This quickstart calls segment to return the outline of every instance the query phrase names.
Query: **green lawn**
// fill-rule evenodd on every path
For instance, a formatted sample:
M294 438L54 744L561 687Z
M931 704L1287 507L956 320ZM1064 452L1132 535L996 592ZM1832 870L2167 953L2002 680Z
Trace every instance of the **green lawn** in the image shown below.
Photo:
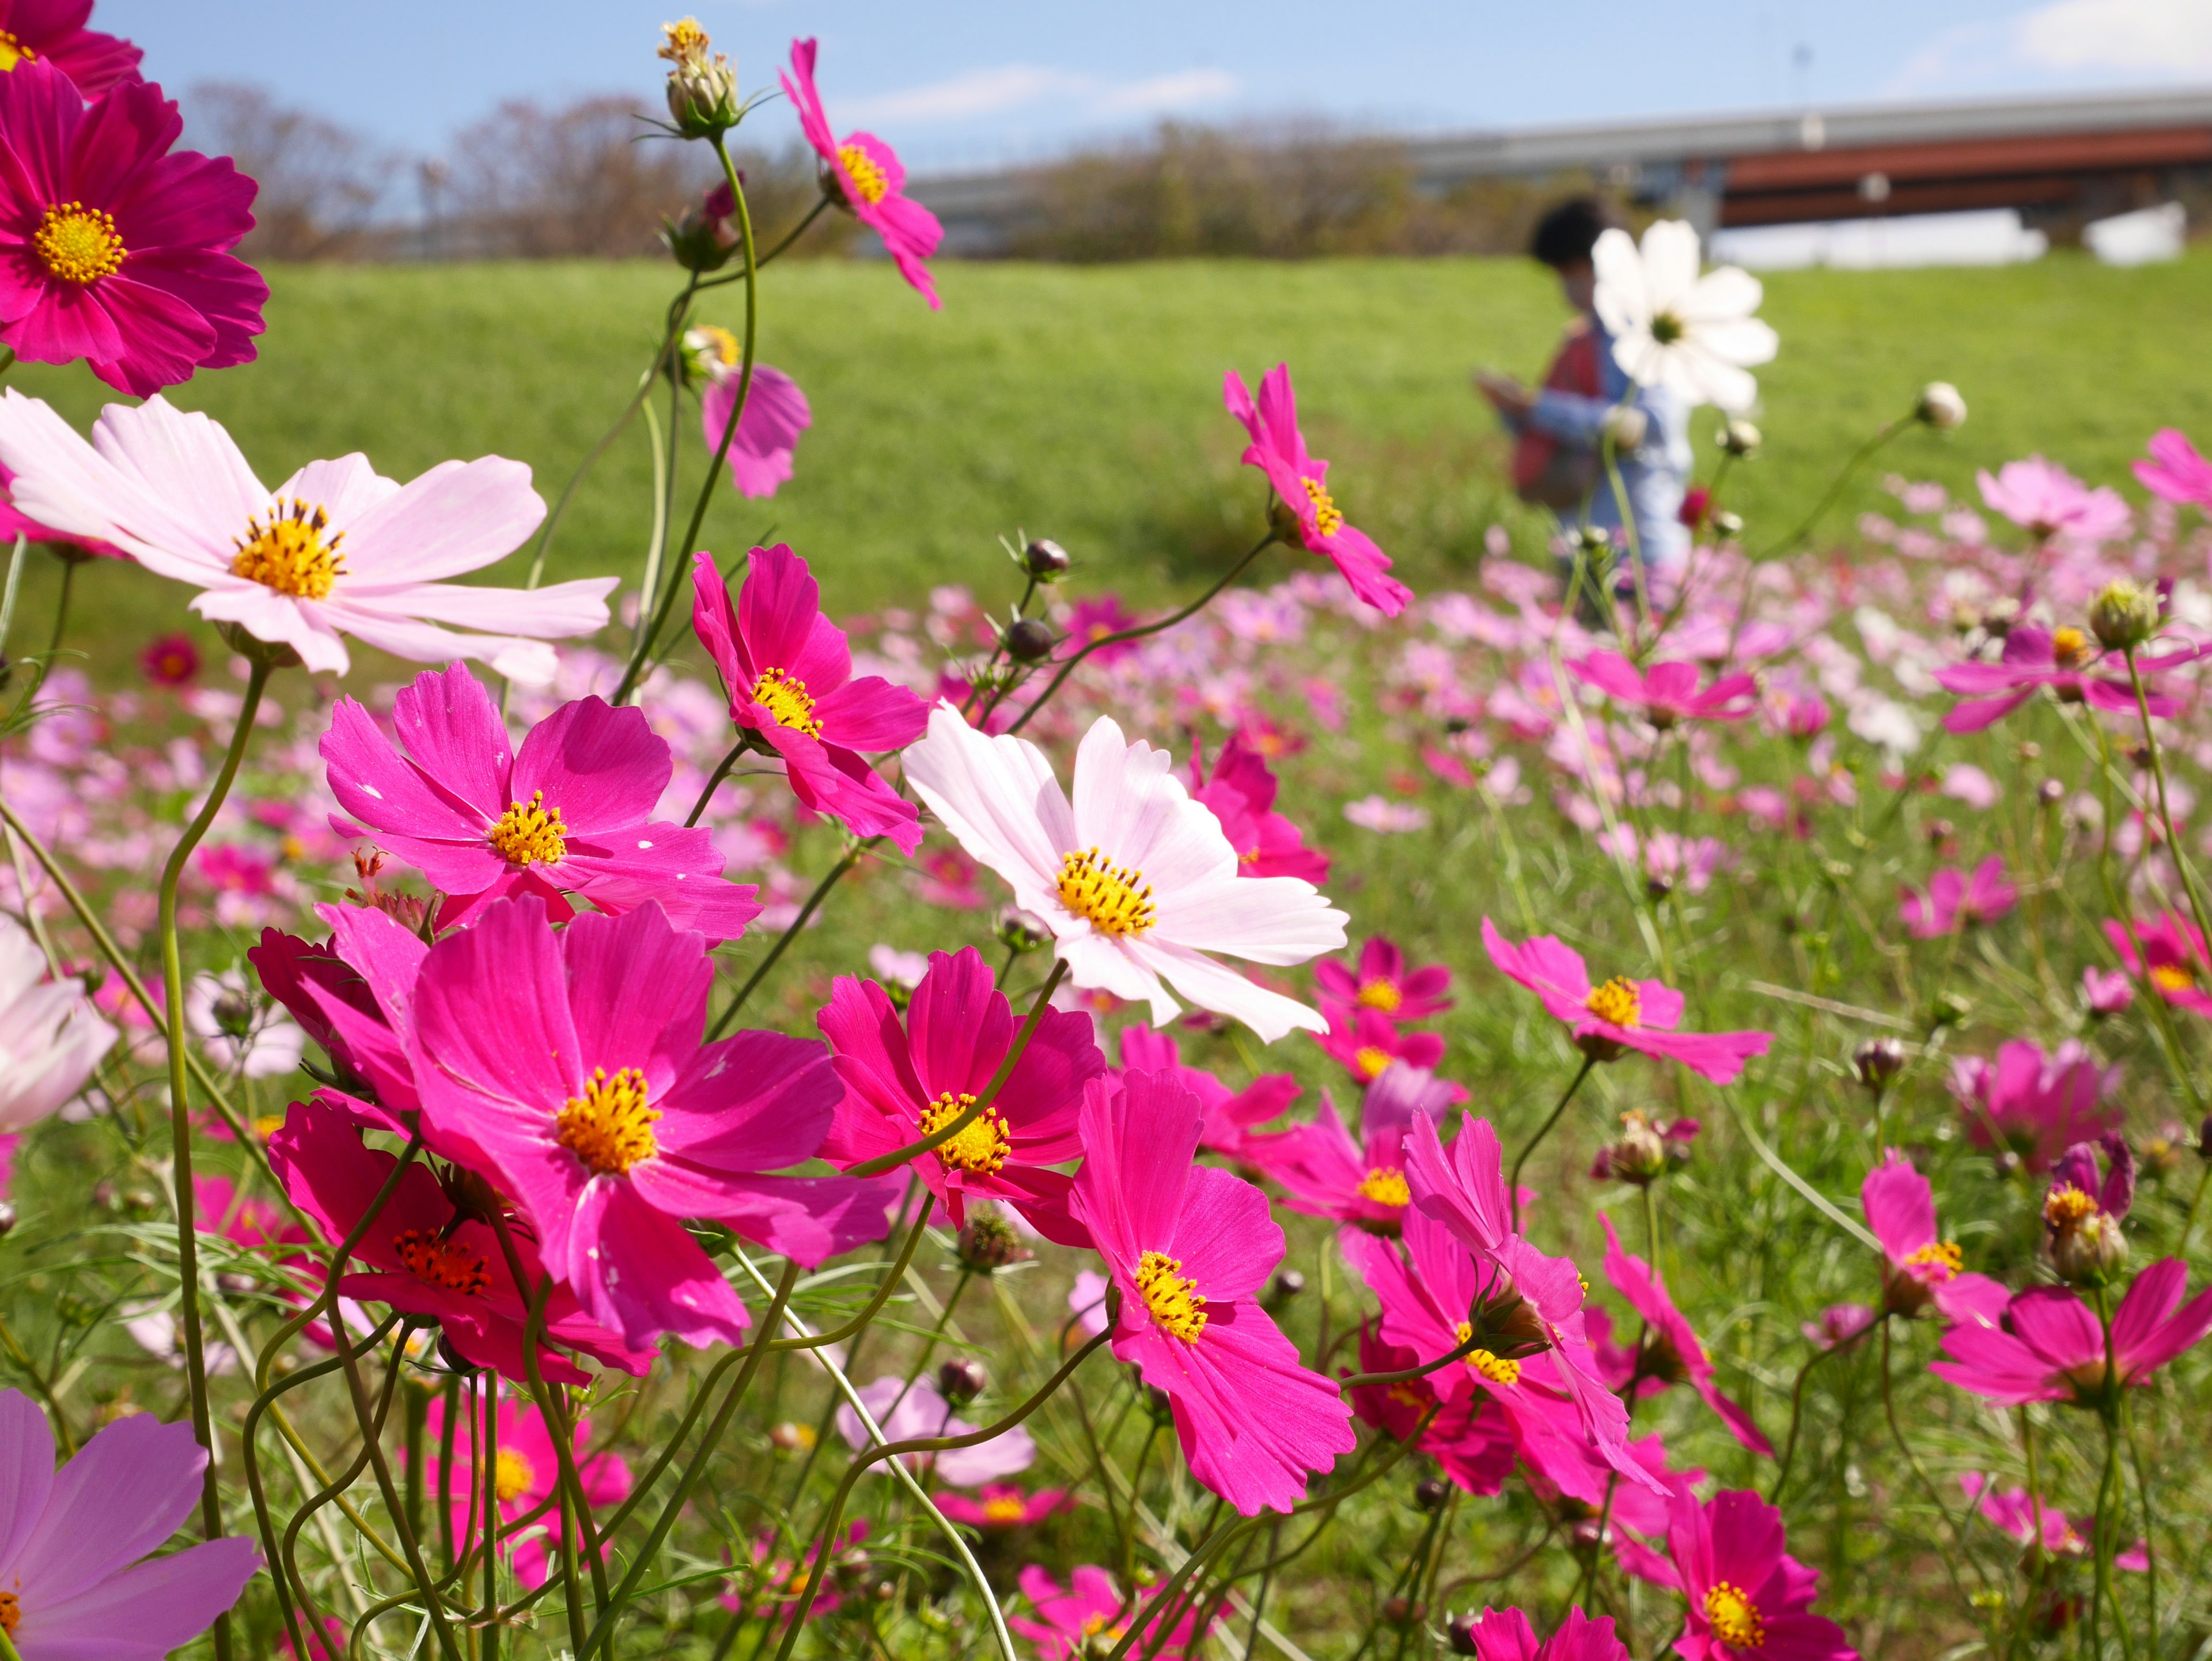
M1443 259L1060 267L947 264L939 271L946 307L933 315L883 266L828 261L779 265L765 280L762 355L799 378L816 410L794 481L770 503L720 502L709 522L709 544L722 551L773 531L813 560L837 611L911 599L934 582L1001 583L998 533L1053 534L1087 564L1082 582L1150 599L1251 534L1259 488L1235 465L1242 435L1219 407L1221 373L1293 362L1313 447L1338 463L1339 497L1421 586L1462 574L1494 519L1536 530L1497 490L1501 447L1465 376L1477 363L1540 372L1563 317L1547 278L1524 262ZM1783 334L1783 355L1764 377L1769 452L1742 475L1738 508L1773 534L1820 490L1838 457L1932 376L1956 380L1973 405L1967 427L1949 440L1913 432L1895 447L1893 465L1967 488L1973 470L2035 447L2137 495L2124 464L2157 425L2212 429L2212 391L2202 372L2212 298L2212 254L2166 266L2116 271L2063 253L2032 266L1990 271L1790 273L1771 280L1766 313ZM672 273L647 264L277 270L262 360L178 388L174 400L224 420L271 484L300 462L359 447L403 478L446 457L497 451L531 461L550 496L623 404L650 343ZM556 576L635 570L647 530L643 429L624 437L580 495L555 554ZM110 664L176 618L180 596L133 572L104 569L88 578L77 642ZM85 423L110 394L81 370L19 366L9 379ZM40 570L26 615L43 618L51 573ZM708 318L737 323L728 289Z

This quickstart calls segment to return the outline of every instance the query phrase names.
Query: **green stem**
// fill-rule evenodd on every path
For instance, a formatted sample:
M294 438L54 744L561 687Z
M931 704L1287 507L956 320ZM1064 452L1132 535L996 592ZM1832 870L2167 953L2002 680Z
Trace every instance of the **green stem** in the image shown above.
M1585 1055L1580 1068L1543 1124L1516 1154L1506 1180L1513 1226L1516 1233L1520 1227L1520 1173L1531 1155L1555 1126L1577 1092L1595 1066L1596 1057Z
M751 745L751 733L747 731L741 733L738 740L723 757L707 782L693 808L684 823L686 828L696 826L720 785L727 777L737 762Z
M2158 739L2134 648L2129 648L2124 654L2153 770L2160 817L2166 834L2166 845L2173 859L2199 932L2212 943L2212 922L2208 922L2207 908L2195 877L2192 864L2178 834L2168 801L2167 781L2162 746Z
M1854 1347L1871 1329L1873 1323L1867 1327L1825 1349L1816 1349L1799 1371L1792 1391L1791 1417L1778 1474L1766 1496L1769 1505L1778 1505L1791 1471L1801 1429L1803 1399L1806 1385L1813 1368L1824 1360Z
M53 625L47 649L49 659L59 651L64 635L72 598L75 576L78 565L83 562L78 557L65 556L62 558L63 575Z
M721 1037L747 1001L803 929L837 883L856 866L873 840L854 843L825 874L790 923L780 934L708 1032L709 1042Z

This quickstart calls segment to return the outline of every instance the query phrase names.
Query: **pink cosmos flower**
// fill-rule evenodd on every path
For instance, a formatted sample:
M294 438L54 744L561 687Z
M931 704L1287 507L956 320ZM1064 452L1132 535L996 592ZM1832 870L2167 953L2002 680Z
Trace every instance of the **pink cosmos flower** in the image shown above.
M1930 877L1925 891L1901 885L1899 915L1910 935L1917 939L1942 938L1966 926L1991 922L2010 911L2016 904L2018 890L2004 879L2002 856L1993 855L1980 863L1970 875L1951 867L1939 867Z
M1409 1440L1419 1431L1419 1450L1434 1458L1445 1478L1473 1496L1486 1497L1499 1493L1518 1456L1516 1442L1503 1409L1483 1390L1464 1391L1441 1402L1432 1376L1355 1386L1349 1391L1356 1416L1401 1442ZM1362 1323L1358 1344L1359 1371L1365 1374L1409 1371L1422 1364L1415 1348L1386 1342L1370 1325Z
M1316 963L1315 973L1323 1000L1373 1010L1397 1020L1421 1020L1437 1016L1453 1007L1453 1001L1445 995L1452 976L1449 966L1435 964L1408 970L1404 952L1393 942L1379 935L1364 941L1356 973L1334 958Z
M1031 1494L1011 1484L992 1483L982 1486L976 1498L950 1493L936 1495L936 1506L947 1518L986 1530L997 1531L1034 1526L1057 1511L1073 1506L1073 1498L1064 1489L1042 1489Z
M351 1628L344 1620L334 1615L323 1617L320 1630L307 1629L304 1633L307 1661L346 1661L346 1653L350 1643ZM289 1633L279 1636L280 1652L296 1660L302 1652L294 1644Z
M1365 1090L1359 1141L1352 1140L1326 1092L1313 1121L1278 1135L1253 1138L1247 1145L1247 1155L1285 1189L1291 1208L1308 1214L1331 1218L1387 1235L1398 1232L1410 1196L1404 1168L1404 1140L1415 1113L1439 1116L1468 1097L1465 1090L1417 1068L1395 1062Z
M1679 1379L1686 1380L1747 1450L1771 1458L1772 1445L1747 1411L1717 1389L1714 1366L1689 1322L1674 1304L1660 1274L1644 1259L1623 1250L1609 1215L1602 1220L1608 1246L1604 1267L1609 1281L1646 1323L1646 1338L1635 1367L1660 1389Z
M0 466L0 544L11 544L18 538L54 547L64 558L85 557L125 558L122 551L98 538L72 536L34 520L16 508L8 491L13 482L13 474L3 466ZM176 636L163 638L182 642L190 649L188 636ZM195 672L198 666L196 652L192 660Z
M1827 1306L1818 1321L1802 1323L1801 1331L1817 1349L1830 1350L1853 1339L1873 1324L1878 1317L1875 1310L1852 1302Z
M1150 1002L1154 1025L1164 1025L1179 1011L1169 985L1196 1005L1241 1020L1267 1043L1297 1028L1320 1031L1327 1024L1316 1012L1237 974L1208 955L1217 952L1268 964L1290 965L1342 946L1344 918L1309 884L1291 877L1240 878L1237 856L1212 812L1189 799L1165 751L1126 740L1116 722L1102 716L1085 735L1076 757L1072 806L1042 753L1021 738L977 733L949 703L931 711L928 736L905 756L908 779L964 849L1013 885L1016 904L1046 922L1075 986Z
M2183 1305L2188 1272L2182 1258L2169 1257L2153 1263L2138 1275L2112 1314L2110 1354L2097 1313L2074 1292L2058 1286L2035 1286L2012 1297L2002 1328L1967 1323L1954 1326L1942 1338L1947 1360L1932 1362L1930 1371L1960 1388L2009 1407L2041 1400L2095 1407L2121 1388L2146 1386L2154 1372L2197 1343L2212 1327L2212 1287Z
M1239 459L1263 471L1287 515L1295 520L1299 541L1308 551L1329 557L1359 599L1387 616L1396 616L1413 597L1412 589L1388 575L1392 562L1368 536L1349 523L1325 486L1329 463L1309 456L1299 425L1288 365L1279 363L1263 377L1256 405L1241 377L1231 370L1224 378L1225 407L1245 428L1252 441Z
M1887 1312L1913 1316L1932 1305L1942 1317L1952 1322L1992 1325L2002 1316L2009 1294L2001 1284L1982 1275L1964 1272L1961 1250L1954 1242L1940 1239L1931 1185L1903 1153L1893 1148L1862 1183L1862 1204L1869 1226L1884 1254L1884 1288Z
M890 997L876 982L840 976L817 1022L830 1043L845 1092L821 1157L845 1167L906 1146L956 1118L978 1098L998 1073L1021 1025L979 951L970 946L954 956L935 952L908 1004L903 1025ZM1066 1214L1072 1177L1049 1168L1082 1156L1075 1121L1084 1086L1106 1069L1087 1015L1048 1009L1036 1025L1018 1065L988 1108L958 1135L908 1164L944 1206L954 1228L964 1226L970 1196L1009 1202L1051 1239L1089 1244Z
M2060 701L2084 703L2097 709L2134 715L2136 709L2132 684L2124 675L2099 675L2090 672L2106 656L2093 638L2080 628L2063 627L2052 631L2021 624L2008 630L1999 661L1957 663L1935 671L1936 683L1962 698L1942 719L1945 731L1960 734L1982 731L2023 705L2040 688L2048 686ZM2138 658L2136 666L2146 678L2196 660L2200 650L2193 647L2152 658ZM2169 697L2151 692L2146 696L2154 715L2172 719L2181 707Z
M2050 1557L2078 1560L2087 1557L2091 1548L2087 1538L2062 1511L2030 1495L2024 1487L1999 1491L1992 1479L1981 1472L1960 1472L1959 1483L1970 1500L1978 1498L1978 1511L1987 1520L2024 1546L2036 1540L2039 1530L2042 1551ZM2114 1555L2113 1567L2142 1573L2149 1567L2146 1542L2139 1539L2131 1548Z
M162 636L149 642L138 659L142 672L151 684L171 688L189 685L196 679L202 666L198 648L189 636L179 633ZM8 534L3 526L0 527L0 538Z
M793 476L793 460L798 437L811 424L811 406L797 383L782 371L757 361L742 417L726 456L733 485L748 498L769 497ZM708 379L701 396L704 441L710 457L720 447L738 395L740 361L737 341L725 330L691 330L690 334L720 337L706 344L714 355L708 363Z
M2179 429L2167 428L2160 429L2148 442L2149 459L2135 461L2131 466L2138 480L2154 495L2175 503L2212 504L2212 465Z
M1079 649L1139 625L1142 619L1126 606L1116 593L1108 593L1079 598L1069 607L1065 626L1067 644ZM1133 655L1142 649L1139 641L1127 641L1095 647L1086 660L1103 666Z
M349 1273L339 1281L340 1295L435 1319L457 1352L477 1366L492 1368L519 1385L529 1384L523 1343L529 1308L542 1273L534 1244L519 1220L509 1224L509 1237L529 1284L518 1288L492 1226L458 1213L430 1169L420 1163L410 1167L354 1252L368 1271ZM331 1106L294 1103L283 1128L268 1139L270 1163L293 1202L315 1219L332 1242L348 1238L396 1166L396 1155L363 1146L358 1130ZM556 1286L545 1308L545 1336L641 1378L658 1357L651 1349L633 1352L583 1316L573 1293ZM584 1386L591 1377L553 1349L540 1348L541 1376L548 1382Z
M1999 1047L1994 1060L1968 1056L1954 1062L1949 1086L1960 1105L1970 1141L1984 1149L2004 1147L2021 1155L2030 1171L2045 1170L2068 1146L2118 1128L2124 1116L2120 1107L2100 1105L2120 1077L2120 1068L2100 1068L2079 1042L2069 1040L2049 1054L2029 1040L2009 1040Z
M554 584L532 591L459 587L441 581L495 563L527 538L546 513L524 464L495 457L442 463L404 486L377 475L363 455L307 464L272 493L262 485L227 432L204 415L180 411L157 396L139 406L107 405L87 443L46 405L9 389L0 399L0 462L15 472L15 500L19 509L70 534L106 539L155 574L202 588L191 609L214 622L235 624L259 641L291 647L309 670L346 673L351 662L342 636L413 661L483 659L498 672L535 685L551 681L556 662L548 640L592 634L607 624L611 576ZM437 625L443 622L505 632L465 635Z
M331 789L347 816L330 819L341 837L369 837L417 868L447 897L438 916L441 928L468 923L495 900L526 894L542 897L561 920L574 913L563 894L574 894L611 916L657 902L673 923L717 940L738 938L761 911L755 885L726 882L708 830L678 826L650 818L672 776L672 752L637 708L612 709L596 696L561 705L514 750L493 700L463 664L425 672L396 695L392 723L408 753L402 755L355 699L340 699L320 745Z
M541 901L528 897L489 905L476 923L430 947L415 990L415 1077L433 1145L500 1181L531 1225L545 1264L575 1293L588 1317L641 1348L666 1331L696 1347L741 1337L751 1320L734 1290L678 1220L709 1219L809 1265L884 1232L890 1186L841 1177L807 1179L768 1174L812 1158L827 1132L842 1090L823 1047L775 1033L749 1031L702 1045L713 966L699 935L677 932L653 904L615 918L583 913L556 936Z
M252 228L255 186L227 159L171 149L184 128L177 106L155 86L131 79L96 95L88 108L80 88L60 67L31 58L16 46L17 59L0 80L0 143L16 160L0 187L0 233L15 250L0 273L0 341L27 360L55 364L84 359L102 381L139 398L188 379L196 369L251 362L268 290L258 273L228 252Z
M113 1661L155 1661L197 1637L234 1603L260 1566L259 1550L249 1538L222 1537L140 1563L187 1522L198 1506L208 1458L186 1423L164 1424L149 1414L131 1415L106 1427L58 1471L52 1432L41 1410L21 1391L0 1390L0 1585L5 1585L5 1629L18 1652L34 1657L113 1658Z
M2093 964L2085 967L2082 975L2082 1001L2092 1014L2101 1017L2119 1013L2130 1006L2134 996L2133 983L2126 972L2117 970L2102 970Z
M804 137L823 161L825 192L879 235L902 277L936 309L942 307L924 261L934 254L943 236L942 227L932 212L904 194L905 170L891 148L870 132L854 131L841 141L836 137L814 82L817 43L812 38L793 41L790 71L778 74L782 88L798 111Z
M1674 1646L1687 1661L1855 1661L1856 1653L1836 1623L1809 1613L1820 1578L1818 1573L1788 1555L1781 1513L1751 1491L1723 1491L1701 1505L1686 1483L1676 1490L1668 1531L1668 1559L1651 1561L1687 1602L1686 1628Z
M1458 1626L1454 1637L1463 1632L1477 1661L1628 1661L1630 1652L1616 1634L1614 1622L1609 1616L1592 1621L1578 1608L1569 1607L1559 1627L1540 1646L1526 1615L1516 1607L1498 1610L1486 1607L1480 1616Z
M1074 1567L1065 1591L1043 1567L1032 1564L1023 1567L1018 1583L1038 1617L1033 1620L1018 1615L1007 1616L1007 1625L1036 1644L1042 1661L1079 1661L1097 1641L1109 1650L1125 1636L1130 1622L1140 1619L1136 1611L1158 1595L1159 1587L1139 1593L1135 1608L1122 1596L1108 1570L1089 1565ZM1196 1612L1188 1609L1154 1648L1152 1617L1141 1617L1145 1631L1138 1649L1166 1657L1186 1654L1193 1646Z
M1320 1048L1349 1071L1356 1081L1364 1086L1373 1081L1395 1062L1432 1071L1443 1056L1444 1041L1439 1034L1420 1031L1401 1031L1390 1018L1372 1008L1352 1009L1338 1006L1329 1007L1330 1027L1316 1039Z
M1074 1183L1075 1214L1089 1229L1121 1296L1113 1352L1169 1396L1182 1449L1194 1476L1243 1515L1287 1510L1304 1496L1308 1471L1327 1469L1356 1445L1348 1408L1329 1381L1308 1370L1256 1299L1284 1253L1284 1237L1260 1190L1221 1170L1194 1165L1201 1112L1196 1098L1170 1075L1134 1071L1123 1076L1118 1095L1106 1080L1094 1080L1085 1091L1079 1124L1086 1159Z
M895 1372L881 1376L856 1392L888 1442L971 1434L979 1427L957 1414L931 1381L921 1378L910 1383ZM979 1445L936 1452L918 1452L901 1457L915 1471L933 1470L939 1478L955 1486L975 1486L1018 1473L1034 1464L1037 1449L1028 1430L1018 1426ZM848 1445L857 1451L876 1444L857 1412L848 1404L838 1408L835 1422Z
M538 1510L554 1495L561 1475L552 1431L534 1403L501 1390L495 1409L496 1443L492 1483L501 1522L508 1524ZM443 1471L435 1451L442 1446L446 1402L441 1397L430 1402L425 1437L424 1493L434 1495L450 1482L450 1514L457 1549L465 1552L477 1536L484 1508L476 1450L484 1413L479 1386L463 1389L464 1416L457 1429L451 1471ZM590 1421L579 1415L571 1443L586 1502L593 1508L617 1504L629 1496L633 1482L627 1463L618 1453L587 1454ZM538 1525L511 1539L501 1536L517 1579L533 1588L545 1582L551 1565L560 1513L548 1506Z
M1662 660L1641 672L1626 657L1613 652L1596 652L1581 659L1567 660L1566 666L1579 680L1596 688L1616 703L1636 707L1654 727L1665 730L1685 720L1741 721L1753 714L1757 706L1757 684L1748 672L1726 676L1699 690L1700 670L1695 663Z
M1507 940L1486 916L1482 927L1485 946L1494 964L1510 978L1538 994L1549 1013L1570 1025L1576 1044L1594 1059L1609 1062L1629 1050L1680 1062L1717 1084L1729 1084L1739 1075L1745 1060L1767 1052L1772 1035L1756 1030L1705 1034L1674 1031L1683 1009L1682 995L1655 980L1636 982L1619 976L1593 989L1583 958L1553 936L1536 936L1518 946Z
M1239 874L1249 877L1292 877L1316 885L1327 879L1330 862L1326 852L1304 847L1298 826L1273 809L1279 785L1263 757L1234 734L1215 758L1209 781L1201 749L1194 747L1189 768L1191 797L1213 812L1237 856Z
M1248 1157L1255 1143L1265 1139L1254 1135L1255 1129L1280 1116L1303 1092L1294 1075L1285 1074L1259 1075L1242 1092L1232 1092L1209 1071L1182 1062L1179 1045L1173 1037L1139 1024L1124 1027L1119 1041L1122 1069L1171 1074L1200 1100L1202 1116L1200 1147L1237 1158Z
M2179 910L2170 910L2148 920L2106 920L2104 930L2130 973L2148 981L2167 1003L2201 1015L2212 1016L2212 993L2206 989L2212 978L2204 939L2193 922Z
M68 77L86 100L94 99L117 85L139 82L143 51L127 40L84 27L93 0L0 0L0 43L8 49L0 72L11 71L23 63L43 61Z
M695 630L722 677L733 721L782 759L793 793L806 808L836 819L858 837L888 836L904 853L911 855L922 841L918 812L863 759L863 754L899 750L921 735L928 717L914 693L874 675L854 680L846 634L820 613L819 587L806 563L784 545L754 550L736 603L709 554L695 556Z
M2124 498L2107 486L2091 490L2069 473L2038 454L2006 464L1994 478L1985 470L1978 471L1977 480L1986 505L2040 538L2058 535L2088 542L2107 541L2126 534L2132 526L2132 513Z

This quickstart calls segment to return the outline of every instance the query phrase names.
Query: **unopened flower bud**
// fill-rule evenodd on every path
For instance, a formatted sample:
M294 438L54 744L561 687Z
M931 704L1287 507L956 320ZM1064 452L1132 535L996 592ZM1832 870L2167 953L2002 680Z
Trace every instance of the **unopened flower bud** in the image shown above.
M994 934L1000 944L1019 953L1033 952L1050 943L1053 937L1048 926L1032 914L1016 906L1009 905L1001 910L994 923Z
M1261 1300L1263 1308L1272 1314L1279 1313L1305 1290L1306 1282L1303 1275L1295 1269L1285 1269L1278 1271L1270 1282Z
M1709 517L1709 530L1716 542L1730 542L1741 538L1744 527L1744 521L1740 515L1731 511L1723 509L1714 512Z
M1857 1080L1870 1092L1879 1092L1897 1077L1907 1060L1904 1047L1897 1038L1886 1037L1863 1041L1852 1054L1852 1068Z
M2040 805L2047 808L2058 806L2064 799L2066 792L2064 784L2056 778L2046 778L2037 786L2037 799Z
M1407 1628L1419 1623L1425 1613L1425 1605L1401 1596L1387 1598L1381 1608L1382 1619L1392 1627Z
M444 1370L465 1378L471 1376L477 1371L476 1366L453 1347L449 1338L441 1332L438 1342L436 1353L440 1366Z
M1729 455L1740 459L1749 457L1761 447L1763 437L1759 429L1749 421L1735 417L1727 422L1716 435L1716 441L1720 448Z
M956 1237L956 1255L960 1262L973 1272L988 1274L1030 1256L1010 1224L994 1212L975 1212Z
M1007 654L1018 661L1028 663L1039 661L1049 654L1055 642L1055 636L1049 624L1039 618L1018 618L1005 631L1003 638Z
M1650 417L1644 410L1635 405L1616 405L1607 410L1601 424L1601 432L1618 453L1633 452L1643 446L1650 432Z
M1960 1024L1972 1011L1972 1005L1964 995L1954 991L1946 990L1936 996L1929 1011L1929 1018L1931 1027L1937 1028Z
M1165 1390L1156 1385L1147 1385L1145 1389L1145 1399L1147 1410L1155 1423L1164 1426L1172 1424L1174 1418L1172 1400Z
M17 1213L13 1202L0 1198L0 1237L12 1231L17 1221Z
M1423 1512L1434 1512L1441 1508L1449 1496L1450 1490L1449 1484L1438 1478L1429 1477L1417 1485L1413 1493L1414 1504Z
M666 88L667 106L677 128L687 137L708 137L736 126L742 115L734 70L726 55L711 52L709 37L695 19L687 18L678 23L664 25L664 43L656 54L672 64Z
M988 1373L981 1363L968 1358L955 1358L944 1362L938 1371L936 1383L939 1392L948 1402L955 1406L965 1405L981 1394L988 1382Z
M1622 1132L1599 1151L1593 1165L1593 1177L1645 1186L1667 1173L1669 1162L1669 1143L1644 1112L1632 1110L1621 1116Z
M2199 1157L2209 1161L2212 1161L2212 1114L2208 1114L2200 1124L2196 1146Z
M1577 551L1595 570L1601 570L1611 561L1614 550L1610 533L1601 526L1581 526L1573 534Z
M1464 1657L1474 1657L1480 1653L1476 1634L1478 1617L1470 1614L1453 1615L1448 1620L1445 1628L1448 1646L1453 1654Z
M726 265L740 242L732 222L736 209L735 196L727 181L719 182L686 209L679 219L663 221L662 238L678 265L687 271L705 275Z
M2047 1243L2051 1265L2062 1280L2078 1287L2106 1285L2128 1259L2129 1245L2121 1220L2107 1213L2094 1209L2077 1220L2069 1220L2052 1230Z
M1644 884L1648 897L1654 902L1663 901L1673 894L1675 886L1674 878L1666 873L1655 871L1647 874Z
M2129 650L2143 643L2156 631L2160 619L2160 600L2156 591L2122 578L2108 585L2090 605L2088 618L2091 630L2100 642L2110 650Z
M1067 572L1072 564L1072 558L1058 543L1048 538L1039 538L1029 541L1024 551L1023 563L1028 575L1042 581L1050 581Z
M1943 381L1933 381L1923 386L1915 410L1916 419L1937 430L1952 430L1960 426L1967 417L1967 406L1963 397L1953 384Z
M251 1033L255 1013L252 1002L242 994L227 992L216 997L211 1007L210 1013L219 1031L233 1038L241 1038Z

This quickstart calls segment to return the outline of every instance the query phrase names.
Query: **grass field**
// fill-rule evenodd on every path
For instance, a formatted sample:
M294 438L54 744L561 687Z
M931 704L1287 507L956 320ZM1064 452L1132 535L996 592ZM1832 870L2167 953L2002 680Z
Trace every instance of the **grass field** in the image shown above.
M822 570L834 610L911 599L935 582L991 586L1004 575L995 535L1052 534L1091 566L1083 584L1160 599L1176 576L1248 542L1260 490L1236 465L1242 437L1219 405L1221 373L1292 362L1315 448L1336 462L1340 498L1421 587L1454 579L1501 519L1532 544L1540 527L1498 489L1502 447L1465 377L1477 363L1540 373L1564 315L1547 278L1524 261L1436 259L1269 265L1227 262L1076 268L948 264L939 272L946 307L933 315L884 267L803 261L772 269L763 286L762 355L801 380L816 413L793 481L772 502L720 502L709 520L709 545L726 549L768 532L789 540ZM2064 253L2033 265L1990 271L1786 273L1769 281L1767 310L1784 345L1766 374L1769 447L1735 498L1753 528L1776 533L1823 487L1835 460L1930 377L1954 380L1973 406L1967 427L1948 440L1912 432L1892 453L1895 467L1968 487L1974 470L2039 447L2092 478L2137 492L2124 464L2158 425L2212 429L2212 390L2200 368L2212 331L2212 254L2166 266L2117 271ZM186 384L173 398L223 420L271 484L303 460L360 448L402 478L449 456L497 452L529 460L550 498L620 408L650 347L672 272L653 265L542 264L427 268L312 267L276 270L260 362ZM647 456L641 427L621 441L580 494L554 553L554 576L635 571L647 530ZM177 618L182 597L133 571L106 568L86 577L76 642L112 664ZM9 378L84 423L111 395L84 371L25 365ZM42 561L26 615L44 616L52 570ZM709 320L739 320L727 289ZM520 581L520 558L491 579ZM696 415L683 436L698 460Z

